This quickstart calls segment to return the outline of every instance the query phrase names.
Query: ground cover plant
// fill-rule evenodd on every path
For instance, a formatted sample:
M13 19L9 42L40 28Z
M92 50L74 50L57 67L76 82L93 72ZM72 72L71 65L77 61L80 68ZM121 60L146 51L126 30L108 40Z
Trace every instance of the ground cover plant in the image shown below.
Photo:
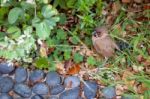
M140 97L140 99L149 99L150 95L150 35L150 4L149 0L1 0L0 15L0 61L2 62L6 61L14 63L16 67L22 66L31 69L41 69L47 71L56 71L64 76L69 75L78 75L80 78L96 80L101 86L110 86L102 92L104 93L108 90L114 90L115 85L117 96L131 96ZM97 26L105 26L108 30L111 37L115 40L121 51L116 51L116 55L108 60L104 67L103 64L104 59L94 50L92 42L92 33ZM95 72L99 66L100 71L95 73ZM97 97L101 96L100 91Z

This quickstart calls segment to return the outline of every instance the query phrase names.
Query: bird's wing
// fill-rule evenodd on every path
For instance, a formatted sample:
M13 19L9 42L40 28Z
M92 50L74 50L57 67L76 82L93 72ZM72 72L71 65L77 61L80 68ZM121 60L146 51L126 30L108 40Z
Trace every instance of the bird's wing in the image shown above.
M111 46L111 41L108 39L99 39L96 41L95 42L94 46L97 51L98 52L102 54L106 53L110 54L114 52L114 50Z
M111 43L108 44L112 44L110 46L115 49L120 50L120 49L113 39L109 36L107 36L106 39L107 40L111 42Z

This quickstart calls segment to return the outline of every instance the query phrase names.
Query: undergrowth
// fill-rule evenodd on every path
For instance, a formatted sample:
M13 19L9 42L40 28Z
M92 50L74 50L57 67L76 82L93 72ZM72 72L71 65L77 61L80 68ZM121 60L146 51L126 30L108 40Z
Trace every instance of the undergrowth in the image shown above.
M97 59L97 54L94 50L92 44L91 38L92 32L96 26L107 26L110 34L118 43L122 50L121 52L116 52L117 54L114 58L110 59L107 64L109 68L105 67L101 67L101 71L96 74L89 74L95 79L101 80L104 85L110 84L114 85L119 83L127 84L121 81L122 73L131 70L133 75L131 77L127 77L132 81L134 80L143 84L149 89L150 86L149 73L147 69L150 64L148 63L150 59L150 27L149 29L150 22L146 20L140 20L141 16L149 19L150 17L149 9L142 11L137 12L131 11L127 8L134 6L130 5L121 3L119 0L115 0L112 9L109 2L105 2L101 0L25 0L14 1L10 0L1 0L0 17L0 57L12 61L17 60L23 65L33 64L36 68L43 69L56 70L56 63L71 60L76 64L87 63L89 68L96 68L97 66L101 66L103 60ZM143 93L145 99L150 94L149 90ZM134 94L139 94L131 86L130 91ZM120 75L120 79L116 80L116 75ZM94 54L86 54L90 51L94 52ZM144 60L139 59L141 56Z

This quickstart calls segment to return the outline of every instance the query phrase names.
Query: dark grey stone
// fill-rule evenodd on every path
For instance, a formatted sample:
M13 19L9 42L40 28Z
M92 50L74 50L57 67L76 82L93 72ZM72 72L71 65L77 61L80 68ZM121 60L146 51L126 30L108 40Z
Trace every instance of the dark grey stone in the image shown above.
M26 85L22 83L17 83L14 87L14 92L19 95L25 98L29 98L31 96L32 92L30 88Z
M10 92L8 91L12 90L13 86L14 86L14 82L13 82L12 78L8 77L0 77L0 92Z
M7 63L0 63L0 73L4 74L8 74L11 73L14 69L14 68L13 64Z
M45 95L49 93L49 89L47 85L43 83L38 83L34 85L32 89L32 91L36 94L41 95Z
M97 83L92 81L86 81L83 88L85 97L88 99L93 99L96 95L96 94L98 87Z
M26 69L22 67L20 67L16 69L15 72L15 81L18 83L25 82L27 80L28 74Z

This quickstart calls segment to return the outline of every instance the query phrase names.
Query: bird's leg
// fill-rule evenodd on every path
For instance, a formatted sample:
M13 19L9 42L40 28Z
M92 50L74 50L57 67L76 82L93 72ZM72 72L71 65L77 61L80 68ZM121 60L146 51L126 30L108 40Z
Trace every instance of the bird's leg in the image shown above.
M102 65L101 66L102 67L104 67L106 64L108 60L108 57L105 57L105 59ZM98 73L100 70L100 68L101 67L99 66L96 73Z

